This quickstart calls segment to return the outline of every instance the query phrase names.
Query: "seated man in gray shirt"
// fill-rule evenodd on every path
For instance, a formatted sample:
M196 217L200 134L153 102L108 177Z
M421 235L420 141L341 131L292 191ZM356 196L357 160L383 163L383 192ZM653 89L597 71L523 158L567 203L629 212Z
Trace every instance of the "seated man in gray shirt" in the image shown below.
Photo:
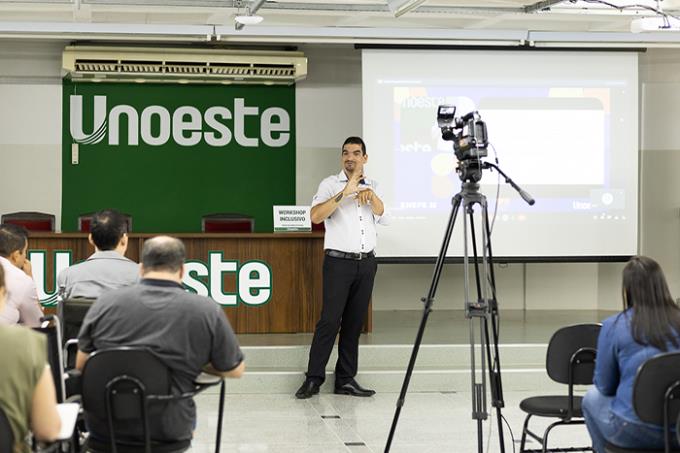
M222 309L212 299L185 291L182 285L184 271L185 247L179 239L159 235L146 241L143 246L141 267L142 279L138 284L102 294L92 306L85 318L79 335L76 368L82 370L90 354L97 350L120 346L139 346L149 348L172 372L171 386L173 392L178 393L192 390L194 379L203 371L225 377L241 377L245 368L244 359L236 338ZM170 404L160 417L152 419L150 428L152 440L190 440L196 419L196 409L193 399L184 399ZM105 437L94 432L95 437Z
M105 210L96 212L92 218L89 241L95 248L95 253L85 260L66 269L58 274L57 285L63 299L78 298L96 298L105 291L131 285L137 282L139 278L139 268L138 264L124 256L128 246L127 225L125 217L115 210Z

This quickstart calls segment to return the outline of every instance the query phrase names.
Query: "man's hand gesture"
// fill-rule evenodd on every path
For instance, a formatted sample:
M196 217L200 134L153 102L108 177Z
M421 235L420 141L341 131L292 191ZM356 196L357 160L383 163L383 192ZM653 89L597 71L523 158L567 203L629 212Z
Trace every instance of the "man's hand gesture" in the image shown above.
M357 195L358 204L361 206L362 205L370 204L371 200L373 199L374 193L371 188L367 188L359 191Z

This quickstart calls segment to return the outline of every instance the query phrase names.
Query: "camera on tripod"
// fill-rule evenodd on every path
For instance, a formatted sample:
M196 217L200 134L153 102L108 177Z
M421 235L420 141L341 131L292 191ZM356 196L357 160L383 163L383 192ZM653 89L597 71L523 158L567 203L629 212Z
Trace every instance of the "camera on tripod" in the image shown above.
M437 122L442 134L442 139L448 141L453 141L454 152L459 161L464 161L472 159L477 159L488 155L487 147L488 143L487 129L485 124L477 111L472 111L461 117L455 117L456 107L452 105L439 105L437 115Z

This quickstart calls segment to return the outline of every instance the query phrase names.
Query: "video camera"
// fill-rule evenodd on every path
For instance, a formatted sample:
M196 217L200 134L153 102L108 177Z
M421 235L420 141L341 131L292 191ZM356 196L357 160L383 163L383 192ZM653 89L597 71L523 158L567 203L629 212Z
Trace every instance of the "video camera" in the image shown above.
M448 141L453 141L454 152L459 161L464 161L472 159L478 159L488 155L487 147L488 143L487 129L485 124L477 111L472 111L461 117L455 117L456 107L451 105L439 105L437 115L437 122L442 134L442 139Z

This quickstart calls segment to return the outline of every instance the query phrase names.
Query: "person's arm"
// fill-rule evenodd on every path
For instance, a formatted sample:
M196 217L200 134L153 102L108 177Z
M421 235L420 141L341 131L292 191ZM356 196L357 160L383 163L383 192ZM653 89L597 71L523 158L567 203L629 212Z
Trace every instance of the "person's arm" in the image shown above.
M44 314L41 308L36 288L32 278L23 283L18 291L19 293L17 298L19 315L19 322L24 325L30 327L40 327L40 321Z
M243 374L245 370L245 362L241 361L236 367L231 370L223 371L218 370L213 367L211 362L204 366L203 371L209 374L215 375L223 377L234 378L240 378Z
M82 371L86 361L87 361L90 355L89 353L84 352L80 350L78 350L76 355L76 359L75 368L80 371Z
M624 315L620 315L620 317L605 321L599 334L593 382L597 389L605 396L611 396L616 394L620 379L619 365L617 360L615 347L616 335L616 329L614 328L614 322L623 323L626 325Z
M40 441L49 442L56 440L61 428L61 420L57 410L56 393L49 366L46 366L37 384L33 394L30 417L31 425L31 430L36 438Z
M212 302L208 302L211 304L210 312L206 314L211 318L210 322L212 339L212 347L210 353L209 362L203 367L203 371L212 374L224 377L236 378L240 378L243 374L245 370L244 356L239 346L238 341L225 314L220 307Z
M344 189L340 192L331 196L327 200L312 207L310 211L310 218L313 223L318 224L322 222L332 214L339 206L343 199L351 195L359 192L358 188L359 182L362 178L362 174L356 174L350 177ZM324 189L320 186L319 193Z

